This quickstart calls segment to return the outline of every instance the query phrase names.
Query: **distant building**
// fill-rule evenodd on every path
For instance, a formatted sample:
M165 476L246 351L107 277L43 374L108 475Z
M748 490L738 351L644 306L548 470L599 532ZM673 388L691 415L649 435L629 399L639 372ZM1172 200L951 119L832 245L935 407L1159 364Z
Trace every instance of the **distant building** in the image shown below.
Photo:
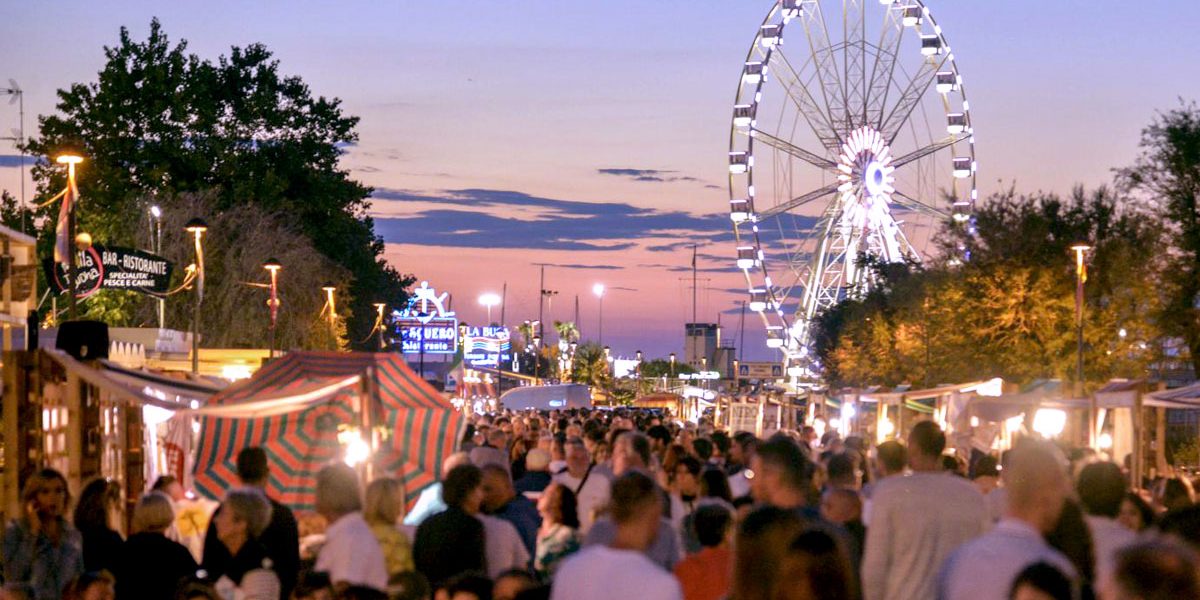
M685 330L684 362L698 371L703 370L718 370L718 349L720 345L720 325L708 323L686 323Z

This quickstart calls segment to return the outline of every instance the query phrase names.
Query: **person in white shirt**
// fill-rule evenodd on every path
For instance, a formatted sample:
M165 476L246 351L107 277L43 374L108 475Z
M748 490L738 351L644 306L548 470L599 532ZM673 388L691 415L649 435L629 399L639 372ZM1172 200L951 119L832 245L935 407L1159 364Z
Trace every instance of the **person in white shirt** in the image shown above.
M966 480L941 471L941 455L946 443L945 435L934 421L923 421L915 425L908 439L908 461L913 473L908 476L892 476L881 481L875 486L861 572L864 600L903 600L933 598L938 570L944 561L958 546L983 534L990 523L982 494Z
M1016 578L1026 567L1043 562L1055 567L1078 587L1077 573L1069 560L1046 542L1043 536L1055 527L1070 491L1070 484L1061 455L1054 447L1045 442L1025 441L1010 453L1002 478L1008 493L1005 517L989 532L959 547L945 563L939 576L936 597L942 600L1008 600Z
M1096 581L1102 581L1112 572L1118 550L1136 542L1137 534L1118 523L1117 517L1128 486L1120 467L1110 462L1098 462L1086 465L1080 472L1076 486L1076 491L1086 513L1085 520L1092 536L1095 574Z
M494 580L501 574L511 570L529 570L531 557L514 525L506 520L481 513L473 515L483 523L485 536L485 552L488 576Z
M580 536L586 536L594 523L597 513L609 502L610 479L600 471L598 466L593 464L583 440L577 437L568 438L565 446L567 470L554 476L554 481L574 492L576 497L580 524L579 531Z
M314 570L328 573L332 583L370 587L382 591L387 591L388 574L382 550L362 515L362 497L357 473L350 467L338 464L325 467L317 474L316 489L316 511L324 517L329 524L326 530L326 540L318 555Z
M659 533L661 516L664 509L660 491L651 477L640 471L634 470L619 476L612 486L611 516L616 526L616 533L611 542L587 547L565 561L556 575L550 600L683 600L682 590L675 577L647 557L646 552Z

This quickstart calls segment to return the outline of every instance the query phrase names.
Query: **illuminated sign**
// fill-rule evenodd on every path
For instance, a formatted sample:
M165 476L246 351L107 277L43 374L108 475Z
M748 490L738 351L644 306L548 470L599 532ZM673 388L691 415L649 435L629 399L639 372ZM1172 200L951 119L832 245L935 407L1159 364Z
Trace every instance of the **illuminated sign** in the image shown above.
M462 331L463 353L464 362L473 367L485 367L496 368L503 362L511 361L511 341L509 329L501 326L469 327L463 326Z
M401 352L405 354L454 354L458 347L458 322L453 311L448 310L448 293L439 294L424 281L413 290L408 303L403 309L392 312L393 321L394 341L398 339Z
M404 318L396 321L395 326L396 337L400 340L401 352L407 354L453 354L457 351L458 337L458 324L455 318L435 318L427 322L423 322L417 319Z
M721 377L719 372L715 371L701 371L694 373L687 373L679 374L679 379L702 380L719 380Z

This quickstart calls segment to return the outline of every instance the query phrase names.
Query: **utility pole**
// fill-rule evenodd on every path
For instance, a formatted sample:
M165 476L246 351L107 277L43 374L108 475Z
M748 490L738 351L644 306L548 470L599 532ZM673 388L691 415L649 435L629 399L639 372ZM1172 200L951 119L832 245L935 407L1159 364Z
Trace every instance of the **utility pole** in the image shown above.
M697 279L697 257L698 245L693 243L692 272L693 283L692 288L693 293L692 298L692 323L697 323L697 294L698 290Z
M20 160L19 172L20 176L20 184L22 224L22 233L28 233L28 208L26 204L24 126L23 91L19 86L16 81L9 78L9 88L0 89L0 94L6 94L11 96L10 105L14 102L18 103L19 113L19 126L14 137L5 137L0 139L13 140L19 152Z
M740 363L744 357L744 348L745 344L744 340L745 330L745 320L747 304L745 300L741 300L741 308L739 328L738 359Z

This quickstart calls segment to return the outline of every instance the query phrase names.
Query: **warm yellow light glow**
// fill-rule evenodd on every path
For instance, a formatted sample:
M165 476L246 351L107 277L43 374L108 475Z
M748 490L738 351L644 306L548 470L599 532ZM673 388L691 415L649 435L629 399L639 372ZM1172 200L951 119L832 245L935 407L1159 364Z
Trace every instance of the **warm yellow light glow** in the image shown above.
M338 442L344 447L344 462L349 466L354 467L367 460L370 456L370 447L356 428L347 428L337 432Z
M880 431L878 432L883 436L890 436L894 434L895 430L895 426L893 422L889 419L885 419L880 422L879 427Z
M66 164L70 165L77 164L83 162L83 158L81 156L72 154L64 154L56 157L56 162L62 164Z
M224 365L221 369L221 377L230 381L235 381L250 378L252 374L248 365L234 365Z
M1038 433L1046 437L1056 437L1064 431L1066 423L1067 417L1064 411L1057 409L1038 409L1034 416L1033 425L1033 430Z
M1098 447L1103 450L1110 450L1113 446L1113 439L1110 433L1102 433L1098 439Z

